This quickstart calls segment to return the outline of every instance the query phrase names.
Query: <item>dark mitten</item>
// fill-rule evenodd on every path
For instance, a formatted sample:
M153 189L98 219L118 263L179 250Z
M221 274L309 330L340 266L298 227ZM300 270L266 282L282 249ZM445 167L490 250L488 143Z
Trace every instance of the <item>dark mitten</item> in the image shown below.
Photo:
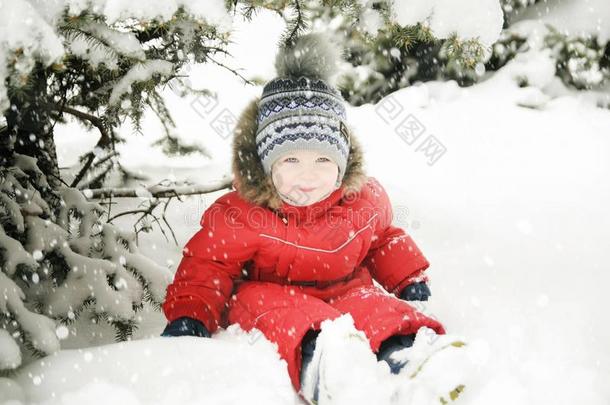
M166 337L171 336L175 337L180 336L189 336L206 337L210 337L211 335L203 323L195 319L188 317L181 317L169 323L164 330L161 335Z
M410 284L404 288L400 295L401 299L409 301L427 301L431 293L429 288L426 283L422 281Z

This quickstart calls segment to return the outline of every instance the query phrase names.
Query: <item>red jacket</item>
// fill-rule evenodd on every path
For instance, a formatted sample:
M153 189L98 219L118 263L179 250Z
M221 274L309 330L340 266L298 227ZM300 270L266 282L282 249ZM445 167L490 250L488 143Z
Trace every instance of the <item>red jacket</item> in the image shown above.
M369 177L367 182L357 194L344 197L342 188L336 190L325 199L309 206L299 207L284 203L277 211L255 205L241 198L236 191L229 192L217 199L204 213L201 220L201 228L186 244L173 282L168 287L163 309L169 321L184 316L200 319L212 333L220 326L226 327L225 309L236 284L255 280L297 285L305 291L321 297L328 297L358 283L363 273L368 273L389 292L398 296L404 287L415 281L426 280L423 271L430 265L408 234L392 224L392 208L387 193L375 178Z

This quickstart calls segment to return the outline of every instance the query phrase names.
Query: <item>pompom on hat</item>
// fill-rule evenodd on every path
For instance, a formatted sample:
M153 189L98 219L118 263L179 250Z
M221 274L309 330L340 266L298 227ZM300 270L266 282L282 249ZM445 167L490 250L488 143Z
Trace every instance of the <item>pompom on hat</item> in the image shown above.
M321 34L314 33L302 36L292 44L283 46L276 55L275 65L278 76L264 86L258 108L257 117L256 148L265 173L270 176L272 164L282 156L295 150L316 150L331 157L339 168L338 185L343 180L350 149L349 133L345 124L346 118L345 101L337 89L333 86L332 77L341 58L341 52L338 46L327 37Z

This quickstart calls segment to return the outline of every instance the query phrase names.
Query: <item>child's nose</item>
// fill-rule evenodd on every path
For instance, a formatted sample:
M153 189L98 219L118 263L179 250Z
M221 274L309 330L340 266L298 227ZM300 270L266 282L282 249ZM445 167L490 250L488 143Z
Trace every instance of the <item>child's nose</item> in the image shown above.
M301 170L301 175L298 177L302 180L308 181L313 180L314 180L318 177L315 170L311 168L307 169L308 168Z
M306 164L304 164L301 168L300 174L300 178L303 180L314 180L319 177L319 175L314 165Z

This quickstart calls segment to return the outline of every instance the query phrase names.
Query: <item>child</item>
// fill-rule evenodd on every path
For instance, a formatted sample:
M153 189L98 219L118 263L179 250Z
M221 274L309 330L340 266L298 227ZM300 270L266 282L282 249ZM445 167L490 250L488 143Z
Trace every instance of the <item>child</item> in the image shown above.
M235 190L220 197L203 213L200 230L187 242L173 282L168 288L163 308L169 323L162 335L169 336L191 335L208 337L219 328L236 322L246 331L256 328L278 346L279 353L288 365L288 374L298 393L303 381L317 381L315 367L306 367L314 356L315 342L322 322L350 313L357 329L364 332L371 350L397 374L404 365L389 358L391 353L411 345L418 329L424 325L439 334L445 333L442 324L414 309L407 301L426 300L430 294L424 273L429 264L411 238L401 229L392 225L391 203L384 189L376 179L365 175L361 147L347 126L344 102L329 80L339 52L316 34L302 36L293 46L283 48L276 58L277 78L266 84L260 99L254 99L241 115L235 132L233 166ZM318 387L309 387L308 401L317 401ZM386 291L374 285L373 280L377 281Z

